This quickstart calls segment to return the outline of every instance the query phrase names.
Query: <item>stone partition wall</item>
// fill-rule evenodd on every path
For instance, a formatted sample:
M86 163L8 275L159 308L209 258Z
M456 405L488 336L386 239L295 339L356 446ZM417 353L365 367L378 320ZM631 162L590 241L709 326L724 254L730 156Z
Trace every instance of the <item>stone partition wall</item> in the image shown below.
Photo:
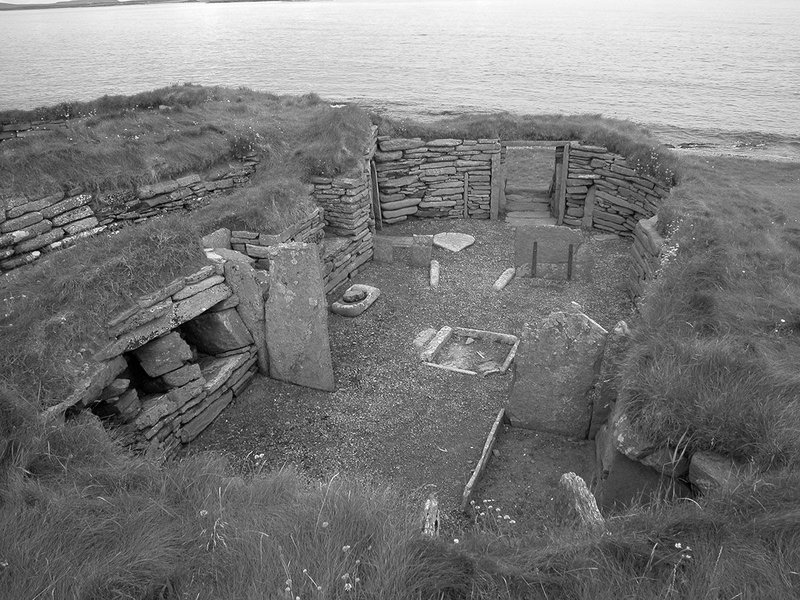
M669 191L663 184L653 177L638 174L629 165L624 157L613 153L602 147L569 143L565 149L568 156L568 167L566 172L564 224L596 229L630 237L640 219L652 217Z
M375 220L373 208L374 194L371 173L371 161L375 153L377 134L377 128L373 126L371 136L358 167L354 172L332 178L315 177L311 180L314 186L312 196L316 203L324 210L325 228L322 257L326 293L330 293L353 277L361 266L373 258L373 239L375 228Z
M307 217L288 227L278 234L268 234L246 231L231 231L228 247L258 261L265 261L269 258L268 248L281 243L292 242L302 242L319 244L323 241L325 224L324 211L320 208L315 208ZM263 268L267 268L265 262Z
M465 218L489 219L492 215L493 179L499 180L501 146L498 139L461 140L457 139L439 139L427 141L420 139L389 138L384 136L378 138L379 151L375 153L378 186L380 191L380 208L383 222L390 224L402 221L409 217L446 219Z
M645 294L645 283L654 279L661 265L662 253L665 246L665 240L656 230L657 216L639 221L634 230L633 243L631 249L631 267L629 279L629 292L632 299L637 299Z
M81 238L178 210L190 210L210 201L209 196L247 183L258 165L258 157L252 156L242 161L223 166L203 175L193 174L128 191L110 193L90 194L79 188L35 199L19 196L0 199L0 270L8 271L33 262L45 253L66 247Z

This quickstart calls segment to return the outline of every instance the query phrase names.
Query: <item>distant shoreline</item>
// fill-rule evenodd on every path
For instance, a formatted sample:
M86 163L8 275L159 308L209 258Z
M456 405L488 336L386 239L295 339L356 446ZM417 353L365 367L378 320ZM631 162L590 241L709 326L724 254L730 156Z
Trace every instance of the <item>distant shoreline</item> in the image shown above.
M127 0L123 3L118 0L64 0L66 1L44 4L20 4L0 3L0 11L75 8L102 7L159 4L196 3L222 3L245 2L307 2L312 0Z

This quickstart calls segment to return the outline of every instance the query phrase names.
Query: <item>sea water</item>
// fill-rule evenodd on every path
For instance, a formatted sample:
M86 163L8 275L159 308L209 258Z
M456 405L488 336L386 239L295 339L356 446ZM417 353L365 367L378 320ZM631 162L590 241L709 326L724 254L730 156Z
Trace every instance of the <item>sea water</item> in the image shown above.
M794 0L333 0L314 2L280 2L194 3L0 12L0 109L27 108L69 100L88 100L104 94L131 93L179 82L241 86L278 93L317 93L334 101L354 100L400 115L439 115L471 110L506 110L524 113L599 113L643 123L665 141L680 146L776 158L800 159L800 2Z

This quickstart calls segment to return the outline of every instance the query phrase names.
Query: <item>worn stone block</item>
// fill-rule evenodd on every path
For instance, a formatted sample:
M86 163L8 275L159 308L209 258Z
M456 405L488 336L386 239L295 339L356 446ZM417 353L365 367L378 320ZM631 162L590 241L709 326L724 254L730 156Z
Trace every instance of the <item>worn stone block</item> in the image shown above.
M335 389L327 321L328 315L325 292L318 250L315 245L294 242L272 246L270 258L270 292L265 307L267 342L270 361L270 377L308 387L331 391Z
M394 259L393 244L382 236L376 236L374 239L374 260L379 263L392 263Z
M182 426L179 434L181 442L187 443L195 438L214 421L233 399L233 392L228 390L213 401L192 419Z
M699 451L693 454L689 465L689 478L692 484L704 494L717 490L730 489L739 484L740 474L744 470L744 466L735 462L731 459L712 452Z
M60 214L53 217L51 221L54 226L62 226L68 223L85 219L94 216L94 214L90 206L84 205L77 208Z
M31 212L14 219L9 219L0 225L0 233L7 233L13 231L25 229L43 220L43 215L39 212Z
M183 300L200 293L224 282L224 277L218 275L206 276L206 278L197 283L187 286L175 293L172 297L175 302Z
M532 260L534 242L537 242L537 265L547 263L565 264L568 260L569 245L573 244L573 250L576 252L585 239L583 233L579 230L561 226L549 225L517 227L515 234L515 266L529 265Z
M507 413L514 426L554 432L585 440L589 430L591 414L589 394L597 378L607 331L583 313L554 312L534 326L525 324L521 343L515 359L516 367L512 391Z
M183 386L190 382L190 381L202 379L202 373L199 365L195 364L184 364L182 367L164 374L161 377L162 382L167 386L175 388Z
M225 275L226 281L239 299L237 309L238 313L251 335L255 344L258 357L259 371L265 375L269 373L269 363L266 339L264 298L268 292L269 286L267 275L261 271L257 271L246 264L235 262L228 262L225 266Z
M40 249L63 238L65 234L64 230L60 228L56 228L46 233L20 243L15 248L15 252L20 253L25 253Z
M178 333L173 332L149 342L137 349L134 353L146 373L152 377L157 377L181 367L188 361L192 359L192 353L189 346Z
M412 235L411 256L411 264L415 266L429 267L432 254L433 236L427 235Z
M202 237L201 241L203 248L219 248L230 249L231 233L230 229L224 228L220 228Z
M235 309L231 308L220 312L207 312L202 314L183 325L182 330L188 341L196 346L198 350L206 354L214 355L242 348L253 343L253 339L245 325Z

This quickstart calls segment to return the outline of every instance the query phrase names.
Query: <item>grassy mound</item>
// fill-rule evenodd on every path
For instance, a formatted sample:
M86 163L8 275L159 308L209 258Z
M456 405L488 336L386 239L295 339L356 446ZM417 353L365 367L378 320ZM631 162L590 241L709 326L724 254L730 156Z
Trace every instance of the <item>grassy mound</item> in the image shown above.
M95 418L83 417L60 427L46 427L36 419L34 407L6 394L0 394L0 528L0 586L9 597L182 599L187 598L243 598L495 599L732 598L794 597L800 564L800 480L784 475L749 482L735 490L694 503L637 508L610 521L607 535L590 536L569 520L554 522L546 539L518 536L488 524L445 525L442 539L425 539L419 535L418 507L405 505L396 495L380 487L335 476L325 483L310 482L293 472L232 474L222 459L202 455L160 467L122 452Z
M128 97L106 97L90 103L76 103L71 112L60 107L38 109L43 114L66 112L72 117L65 128L58 128L47 134L9 140L0 145L0 195L42 196L64 188L82 186L91 191L110 191L130 188L213 167L250 154L262 156L261 171L272 178L306 179L315 175L331 176L347 172L356 165L366 146L370 131L370 118L364 111L354 106L333 107L313 94L300 97L271 95L245 89L211 88L196 86L174 86ZM25 118L27 114L6 113L7 118Z
M800 189L796 165L724 158L706 159L686 159L684 181L660 216L663 227L671 232L673 252L648 294L634 331L634 344L623 373L623 394L629 398L630 415L652 439L676 442L683 436L693 448L714 450L765 465L797 463L800 458L800 379L796 358L800 355L800 207L795 200Z

